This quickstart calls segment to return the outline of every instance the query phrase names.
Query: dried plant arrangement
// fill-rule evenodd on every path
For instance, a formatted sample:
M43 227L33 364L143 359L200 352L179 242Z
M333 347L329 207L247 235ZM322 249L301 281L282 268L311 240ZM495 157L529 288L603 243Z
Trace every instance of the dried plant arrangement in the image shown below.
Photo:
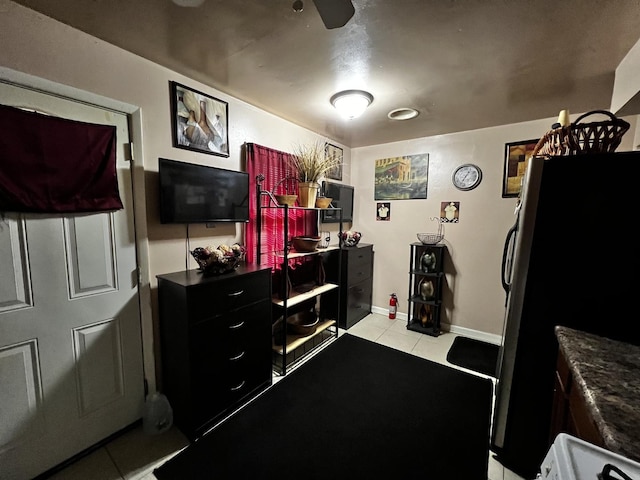
M318 140L310 144L302 145L296 145L291 156L291 160L292 164L298 173L298 180L301 182L309 182L318 183L319 179L325 175L328 171L341 165L341 158L337 156L327 156L325 152L325 142Z

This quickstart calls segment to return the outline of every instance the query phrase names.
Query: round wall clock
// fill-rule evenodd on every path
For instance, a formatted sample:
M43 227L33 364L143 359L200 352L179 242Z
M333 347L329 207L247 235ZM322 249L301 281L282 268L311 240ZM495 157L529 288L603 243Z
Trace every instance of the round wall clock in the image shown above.
M482 179L482 172L480 168L473 164L464 164L457 167L454 171L452 177L453 186L461 190L470 190L478 186Z

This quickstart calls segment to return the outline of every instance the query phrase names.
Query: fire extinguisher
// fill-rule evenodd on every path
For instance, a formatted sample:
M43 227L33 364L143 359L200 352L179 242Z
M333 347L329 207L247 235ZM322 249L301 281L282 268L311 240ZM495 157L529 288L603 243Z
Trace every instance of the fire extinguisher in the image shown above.
M389 319L394 319L396 318L397 306L397 297L395 293L392 293L390 298L389 305Z

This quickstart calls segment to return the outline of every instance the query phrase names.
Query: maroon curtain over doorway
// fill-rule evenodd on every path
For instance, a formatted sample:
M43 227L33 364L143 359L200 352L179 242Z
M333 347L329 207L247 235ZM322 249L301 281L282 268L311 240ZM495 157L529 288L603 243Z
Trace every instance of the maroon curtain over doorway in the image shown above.
M116 171L116 126L92 124L50 116L0 104L0 212L70 213L114 210L123 208L119 194Z

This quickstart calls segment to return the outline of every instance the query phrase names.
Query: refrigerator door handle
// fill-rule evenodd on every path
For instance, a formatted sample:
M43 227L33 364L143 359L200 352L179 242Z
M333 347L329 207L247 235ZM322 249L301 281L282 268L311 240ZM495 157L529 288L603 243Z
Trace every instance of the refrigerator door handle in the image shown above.
M509 230L506 237L503 251L501 273L501 278L502 286L508 297L511 287L511 259L509 259L509 250L518 228L518 223L516 222ZM509 270L507 273L507 269Z

